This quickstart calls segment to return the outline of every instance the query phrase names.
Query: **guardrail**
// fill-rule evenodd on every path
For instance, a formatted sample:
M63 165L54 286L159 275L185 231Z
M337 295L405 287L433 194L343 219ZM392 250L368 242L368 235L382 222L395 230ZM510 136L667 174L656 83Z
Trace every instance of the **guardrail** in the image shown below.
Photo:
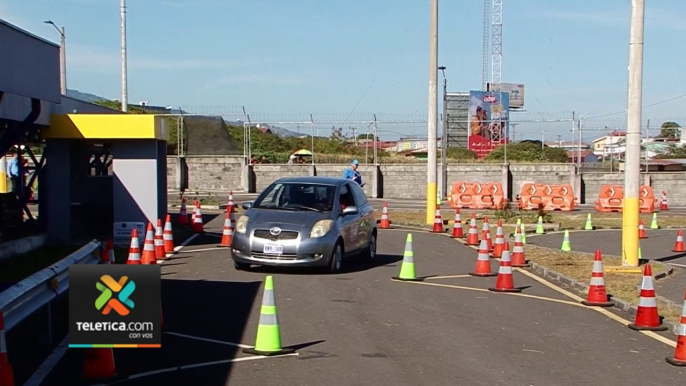
M5 331L10 330L29 316L46 305L69 288L68 275L69 266L73 264L99 264L102 244L98 240L93 240L78 250L53 265L34 274L5 290L0 293L0 313L4 315ZM48 337L52 336L51 326L49 328ZM48 307L48 318L51 318L50 307Z

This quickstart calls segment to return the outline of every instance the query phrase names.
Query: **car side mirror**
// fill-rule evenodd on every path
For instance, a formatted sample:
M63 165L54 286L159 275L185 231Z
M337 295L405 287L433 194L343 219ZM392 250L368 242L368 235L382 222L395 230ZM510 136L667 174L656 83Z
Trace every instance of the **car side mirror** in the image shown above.
M253 202L251 201L246 201L248 202L243 202L242 205L241 205L244 210L247 210L251 208L253 204Z
M342 214L344 215L353 214L357 214L358 212L358 208L355 206L348 206L342 210Z

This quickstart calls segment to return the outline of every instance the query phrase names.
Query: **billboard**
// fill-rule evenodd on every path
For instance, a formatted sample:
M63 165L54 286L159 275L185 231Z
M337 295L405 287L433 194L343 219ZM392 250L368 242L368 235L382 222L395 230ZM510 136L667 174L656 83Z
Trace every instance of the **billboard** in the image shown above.
M507 133L509 133L509 92L470 91L469 108L469 137L468 148L476 153L480 158L485 156L498 146L505 143Z
M500 86L500 91L509 93L509 105L510 109L520 109L524 108L525 96L525 89L524 84L508 83L502 83ZM496 86L489 84L488 86L490 91L496 91L497 84Z

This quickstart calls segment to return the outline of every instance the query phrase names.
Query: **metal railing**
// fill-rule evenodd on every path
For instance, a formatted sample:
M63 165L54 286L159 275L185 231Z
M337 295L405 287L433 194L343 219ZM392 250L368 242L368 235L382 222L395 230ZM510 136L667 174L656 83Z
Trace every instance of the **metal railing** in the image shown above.
M78 250L54 264L34 274L12 286L4 291L0 292L0 312L4 315L5 329L7 332L38 310L47 305L69 288L68 274L70 264L99 264L102 243L97 240L93 240ZM51 318L50 307L48 307L48 317ZM51 330L48 335L52 335Z

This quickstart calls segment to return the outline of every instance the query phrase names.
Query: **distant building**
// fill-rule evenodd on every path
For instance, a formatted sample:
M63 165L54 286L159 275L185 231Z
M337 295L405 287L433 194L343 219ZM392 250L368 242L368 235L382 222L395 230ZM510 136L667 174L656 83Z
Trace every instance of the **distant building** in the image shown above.
M580 163L588 163L597 162L599 158L592 150L588 149L582 149L581 152ZM568 150L567 155L570 163L577 163L579 158L579 150Z
M603 136L592 141L593 145L593 151L595 155L604 158L608 157L619 158L613 156L618 155L623 155L625 151L624 141L625 143L626 132L616 130L607 135Z
M574 141L552 141L548 142L545 142L545 146L552 148L561 148L568 151L574 150L579 148L579 143ZM589 144L582 142L580 147L583 149L588 149L590 148Z

